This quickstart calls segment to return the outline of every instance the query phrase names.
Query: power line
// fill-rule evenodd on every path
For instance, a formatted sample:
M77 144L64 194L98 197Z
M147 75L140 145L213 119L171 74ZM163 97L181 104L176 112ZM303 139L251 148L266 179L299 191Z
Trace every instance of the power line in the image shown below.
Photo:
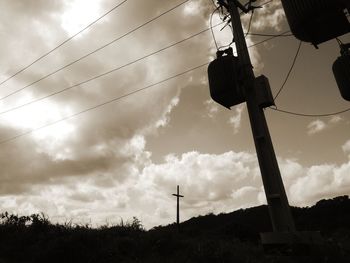
M249 20L247 32L245 33L245 37L247 37L247 36L250 32L252 22L254 14L254 8L251 12L250 19Z
M1 98L0 99L1 100L5 99L39 82L49 77L78 62L101 50L114 43L127 36L141 28L160 18L161 17L177 8L191 0L186 0L168 10L140 25L131 30L119 37L111 41L96 49L81 57L50 73L31 83Z
M19 109L32 104L48 98L59 94L69 90L73 88L87 83L102 77L110 74L128 66L161 52L165 50L175 46L190 39L199 35L209 30L211 28L207 28L188 37L169 45L158 50L150 53L144 56L118 67L105 72L73 85L52 93L25 103L18 106L13 107L0 112L0 115ZM271 37L264 40L256 43L249 46L247 47L249 48L253 47L278 37L280 35L276 35L276 36ZM214 26L214 27L218 26L223 23L220 23Z
M219 6L215 8L212 12L210 16L209 22L210 26L210 28L212 36L216 49L219 50L218 44L217 43L216 38L214 33L212 24L213 16L218 9L219 11L220 6Z
M34 132L53 125L58 123L75 117L82 114L90 111L104 106L111 103L116 102L124 98L145 90L156 86L162 83L164 83L178 77L186 74L193 71L208 65L209 63L207 62L205 63L197 66L190 69L169 77L162 80L146 86L142 88L133 91L117 97L96 105L75 113L71 115L64 117L58 120L44 125L37 128L32 129L28 131L14 136L1 141L0 140L0 144L4 144Z
M218 51L223 48L224 48L231 46L234 42L234 38L229 44L222 46L218 46L215 35L213 29L212 22L213 16L217 10L219 10L221 6L220 5L218 6L215 5L214 0L212 0L213 5L216 7L213 11L210 16L209 21L212 37L214 41L215 46ZM285 32L281 34L268 34L254 33L250 33L250 30L254 12L254 9L253 9L249 20L248 29L246 35L263 36L271 37L288 36L293 36L292 34L288 35L284 35L287 33ZM262 7L272 2L274 0L270 0L258 6L261 7ZM229 26L230 19L226 24L221 30L227 26L228 24ZM225 23L225 19L228 17L225 17L224 21L221 23ZM243 11L239 14L245 14Z
M299 44L295 55L291 66L283 83L281 87L278 91L274 98L274 102L275 101L281 92L284 88L295 65L297 59L300 52L301 47L302 43L302 41L299 41Z
M272 34L254 33L250 33L251 26L254 13L254 9L255 11L254 7L251 11L251 14L248 25L248 29L246 33L245 32L245 37L249 36L247 35L257 36L276 37L286 37L293 36L293 34L289 34L287 36L285 31L284 33L280 34ZM234 38L229 44L222 46L221 46L218 48L214 34L213 29L212 32L213 37L217 50L219 50L222 48L230 47L234 42ZM261 8L266 5L274 1L272 0L265 2L258 6L257 8ZM217 9L215 9L211 15L210 22L211 22L213 14L215 13ZM245 14L247 14L245 12L241 11L240 15ZM225 29L226 25L229 25L230 19L229 20L225 26L224 27ZM287 32L287 33L291 32L289 31Z
M14 136L1 141L0 140L0 144L4 144L6 143L27 135L60 122L70 119L87 112L98 108L116 101L121 100L121 99L142 91L168 81L175 78L190 72L205 66L209 64L208 62L195 67L188 70L172 76L155 83L149 85L140 89L131 92L99 104L68 116L62 118L56 121L50 123L31 130ZM275 38L279 36L279 35L275 35L277 36L274 36L254 44L249 46L248 48L250 48L270 40ZM211 28L208 28L196 34L195 35L197 35L204 32L209 30ZM94 77L89 80L90 81L97 78L98 77ZM103 74L105 75L110 74L107 72ZM177 43L175 43L171 45L175 45ZM76 84L76 86L78 85L82 85L80 84ZM190 37L188 39L194 36L194 35ZM282 35L285 33L281 33L283 34L279 34ZM185 39L181 41L185 41ZM216 25L217 26L220 24ZM85 83L87 82L86 80Z
M267 1L260 5L261 6L263 6L268 4L274 1L275 0L271 0Z
M272 35L272 36L261 41L255 43L247 47L250 48L251 48L264 43L269 41L275 38L280 37L289 36L291 35L285 35L291 31L286 31L280 34L278 34ZM231 44L230 44L222 47L227 47L233 43L233 41ZM216 26L218 26L217 24ZM222 48L221 46L220 48ZM236 52L235 53L236 55Z
M16 72L4 80L0 82L0 86L2 85L22 72L33 65L47 56L65 44L90 27L109 14L125 3L128 0L124 0L124 1L118 4L98 18L76 33L62 42L58 45L29 64Z
M275 0L271 0L266 2L265 2L262 4L258 6L260 8L274 1ZM243 11L242 12L241 10L240 15L245 14L247 13Z
M260 36L264 37L275 36L288 37L293 36L293 34L287 34L283 35L277 34L268 34L256 33L252 33L248 32L247 34L249 35L256 36ZM291 32L289 31L287 31L287 33Z
M169 45L158 50L150 53L144 56L130 62L118 67L103 73L95 76L83 81L65 88L63 89L42 97L23 104L6 110L1 112L0 111L0 115L16 110L29 105L48 98L57 95L73 88L87 83L102 77L108 75L121 69L131 65L142 60L152 56L165 50L175 46L179 44L197 36L209 30L209 28L208 28L201 31L186 38ZM220 24L218 24L214 26L218 26Z
M277 108L269 107L269 109L279 112L288 114L297 116L306 117L327 117L337 115L350 111L350 108L345 109L337 112L328 113L320 114L312 114L298 113L285 110L282 110Z
M280 37L286 36L284 35L288 33L291 31L286 31L280 34L277 34L263 40L249 46L247 47L250 48L256 46L269 41L275 38Z
M254 33L250 33L250 29L252 21L252 17L254 13L254 9L253 8L249 22L247 33L245 33L247 37L247 35L258 36L267 36L265 37L274 36L282 36L286 37L293 36L293 34L287 34L289 35L283 34L285 35L275 34L268 34ZM257 7L261 7L260 8L272 2L274 1L272 0L268 0L270 1L265 2L262 4ZM288 32L290 32L289 30Z

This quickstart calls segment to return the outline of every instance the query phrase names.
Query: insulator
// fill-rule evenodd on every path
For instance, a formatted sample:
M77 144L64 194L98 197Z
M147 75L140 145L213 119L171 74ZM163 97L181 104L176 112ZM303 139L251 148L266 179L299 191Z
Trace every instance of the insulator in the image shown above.
M321 43L350 32L350 23L345 12L349 7L349 0L281 0L290 28L295 37L302 41L309 42L316 46Z
M341 95L345 100L350 101L350 53L347 53L343 54L339 57L337 59L334 63L332 69Z
M210 63L208 67L208 74L210 93L212 99L221 105L229 109L233 106L241 103L245 101L239 82L238 77L238 58L232 55L228 55L226 56L220 56Z

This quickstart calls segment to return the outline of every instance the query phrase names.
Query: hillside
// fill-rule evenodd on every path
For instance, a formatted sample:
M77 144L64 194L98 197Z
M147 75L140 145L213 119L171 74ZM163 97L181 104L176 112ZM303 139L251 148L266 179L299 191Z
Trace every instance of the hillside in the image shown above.
M144 230L140 221L135 218L132 222L110 227L102 227L95 229L85 226L74 226L70 224L61 225L53 224L43 215L19 216L3 213L0 226L0 263L24 262L28 263L51 262L163 262L282 262L349 262L350 254L350 200L346 195L329 200L323 200L308 208L292 208L298 230L320 230L325 242L321 247L297 256L281 254L277 251L268 254L264 252L259 241L259 232L271 230L266 205L237 211L227 214L199 216L182 223L179 232L174 224L162 227L156 227L148 231Z

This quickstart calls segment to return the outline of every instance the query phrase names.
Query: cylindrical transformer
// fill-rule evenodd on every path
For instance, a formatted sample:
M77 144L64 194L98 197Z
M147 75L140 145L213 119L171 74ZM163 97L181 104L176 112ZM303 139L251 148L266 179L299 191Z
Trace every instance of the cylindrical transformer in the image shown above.
M316 46L321 43L350 32L350 24L345 12L349 7L349 0L281 0L290 28L295 37L303 41L312 43Z
M343 54L339 57L337 59L334 63L332 68L341 95L345 100L350 101L350 53L347 53Z
M212 99L221 105L229 109L233 106L241 103L245 101L239 82L238 77L238 58L232 55L228 55L226 56L220 56L209 64L208 69L208 74L210 93Z

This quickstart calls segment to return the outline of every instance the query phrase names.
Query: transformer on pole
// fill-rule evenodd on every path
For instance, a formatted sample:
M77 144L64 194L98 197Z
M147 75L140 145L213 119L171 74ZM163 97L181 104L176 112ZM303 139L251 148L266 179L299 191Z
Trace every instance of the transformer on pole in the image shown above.
M295 37L299 40L312 43L316 48L317 45L347 33L350 32L350 22L349 18L350 4L350 0L281 0L290 28Z
M286 16L288 23L293 34L299 40L311 43L317 48L319 44L338 37L350 32L350 0L281 0ZM341 51L341 56L337 58L332 67L335 79L339 88L341 96L346 100L350 101L350 45L340 43Z
M348 44L344 44L340 43L341 53L340 57L337 58L332 67L333 72L341 95L345 100L350 101L350 43Z

